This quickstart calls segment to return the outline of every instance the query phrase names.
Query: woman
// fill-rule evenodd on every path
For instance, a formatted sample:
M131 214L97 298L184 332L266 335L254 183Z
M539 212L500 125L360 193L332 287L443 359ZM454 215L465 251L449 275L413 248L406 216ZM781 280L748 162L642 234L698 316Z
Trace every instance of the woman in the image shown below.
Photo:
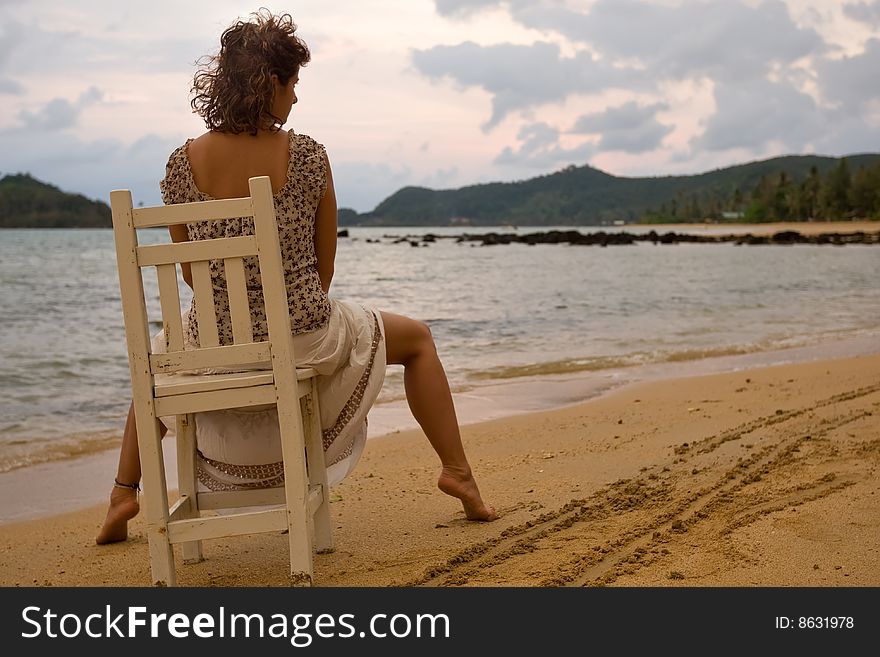
M219 54L209 59L194 76L192 108L203 118L209 131L172 152L161 187L165 204L249 195L248 178L267 174L272 182L298 364L319 370L322 424L329 479L337 482L351 470L364 444L366 414L381 386L386 363L404 365L406 395L411 410L441 461L438 488L461 501L467 519L491 521L497 513L482 500L464 451L449 386L427 325L409 318L327 298L333 274L336 248L336 203L330 165L323 147L311 138L281 129L297 99L295 89L301 68L311 59L307 47L296 35L292 17L261 12L223 32ZM260 415L230 413L197 415L200 483L215 489L278 485L278 473L267 475L265 455L281 447L266 446L278 424L271 412ZM134 415L130 408L124 432L120 459L106 520L96 540L100 545L127 539L127 522L137 514L140 471ZM253 233L250 220L232 220L171 227L173 242ZM217 315L228 344L231 333L223 272L212 268ZM266 332L263 301L258 295L250 298L255 340ZM192 308L184 319L186 344L198 344ZM191 285L190 268L183 266L184 279ZM153 348L161 348L161 333Z

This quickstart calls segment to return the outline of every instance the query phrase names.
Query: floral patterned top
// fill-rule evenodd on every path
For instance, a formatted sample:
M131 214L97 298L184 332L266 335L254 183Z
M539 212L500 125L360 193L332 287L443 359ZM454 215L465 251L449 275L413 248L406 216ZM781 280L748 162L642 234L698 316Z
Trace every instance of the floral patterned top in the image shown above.
M294 334L315 330L326 325L331 313L330 301L322 288L316 267L317 261L314 244L316 210L327 186L324 147L308 136L296 134L291 130L289 134L290 155L286 182L274 196L275 209L292 329ZM163 201L168 204L213 200L211 196L200 191L196 186L187 154L187 148L192 138L170 154L166 169L166 176L160 183ZM265 308L261 292L257 259L251 256L244 261L254 340L261 341L268 338ZM221 346L233 344L233 338L226 284L222 260L213 260L210 265ZM253 220L249 218L201 222L188 225L189 240L222 238L254 234ZM185 345L198 346L198 331L194 306L187 311L185 319Z

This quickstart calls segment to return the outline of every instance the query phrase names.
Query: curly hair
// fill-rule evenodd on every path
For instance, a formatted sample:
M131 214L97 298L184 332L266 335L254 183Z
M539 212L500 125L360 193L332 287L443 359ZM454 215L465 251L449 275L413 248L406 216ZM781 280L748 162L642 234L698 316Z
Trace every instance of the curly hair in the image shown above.
M266 9L251 14L251 21L238 21L223 32L220 41L221 47L216 55L203 57L198 63L199 68L193 78L191 106L194 112L203 118L209 130L237 134L246 132L255 135L260 129L279 130L284 121L271 113L275 90L271 76L275 74L281 84L287 84L310 59L310 53L305 43L295 35L296 26L289 14L274 15Z

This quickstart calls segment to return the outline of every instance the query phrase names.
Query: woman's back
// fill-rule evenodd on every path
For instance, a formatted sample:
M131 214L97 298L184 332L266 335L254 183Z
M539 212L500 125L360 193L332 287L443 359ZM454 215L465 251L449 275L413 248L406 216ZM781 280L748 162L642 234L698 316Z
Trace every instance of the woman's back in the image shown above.
M330 314L330 304L318 274L314 239L317 208L327 188L326 156L324 147L306 135L280 131L266 136L208 134L196 139L190 139L171 154L166 169L166 177L160 182L164 203L169 204L248 196L248 178L254 175L269 175L273 185L275 210L292 326L296 334L324 327ZM187 231L189 240L211 239L254 234L252 219L246 218L203 222L189 225ZM222 344L232 344L232 329L222 261L212 261L210 267L215 289L215 305ZM260 291L257 262L246 258L245 266L255 340L266 339L265 309ZM185 339L188 344L197 344L198 338L194 311L190 308ZM266 161L258 160L261 153L266 153ZM284 150L278 148L281 139Z
M287 131L280 130L276 132L261 132L256 135L244 134L233 134L210 131L188 143L187 155L196 187L213 198L235 198L249 195L248 179L257 176L270 176L273 192L277 194L287 181L290 159L289 136Z

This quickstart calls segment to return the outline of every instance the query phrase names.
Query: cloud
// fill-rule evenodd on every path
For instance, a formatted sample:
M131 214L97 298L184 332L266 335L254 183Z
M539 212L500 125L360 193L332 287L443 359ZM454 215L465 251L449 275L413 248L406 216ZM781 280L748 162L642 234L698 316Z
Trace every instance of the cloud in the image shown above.
M804 66L805 61L819 62L820 85L829 95L875 97L867 76L878 67L874 51L841 63L824 60L830 49L816 30L796 24L782 0L765 0L759 3L690 1L664 4L639 0L600 0L582 9L558 1L434 0L438 14L460 18L489 7L506 7L512 18L525 27L566 37L574 54L564 57L558 44L548 41L525 45L503 43L484 47L471 42L413 51L414 68L431 79L449 78L464 88L477 87L491 94L492 112L483 129L491 129L511 113L528 111L581 94L593 94L616 89L657 92L658 83L691 80L706 80L715 87L716 112L704 121L705 133L692 140L692 145L716 151L740 147L760 149L773 140L800 149L822 134L824 111L803 89L816 78ZM600 136L593 151L647 152L656 149L676 127L658 122L656 113L670 108L663 104L644 106L631 102L578 118L571 132ZM540 139L550 139L547 124L530 115L531 122L520 136L521 146L507 148L495 159L495 163L550 161L561 153L556 135L553 146L537 146Z
M581 51L572 57L563 57L557 44L540 42L530 45L502 44L482 46L472 42L466 42L458 45L449 46L443 45L424 50L413 50L412 60L416 70L432 79L450 78L463 87L479 87L492 94L492 114L483 128L487 130L497 126L509 113L548 103L564 101L569 95L576 93L591 93L610 88L646 87L645 77L634 69L618 69L595 59L588 51Z
M371 211L382 201L403 187L410 186L426 187L435 189L446 188L460 184L459 178L461 173L458 166L440 167L430 172L418 173L406 165L392 166L388 164L363 161L343 161L333 161L333 175L338 207L352 208L361 213Z
M3 17L4 31L0 33L0 70L5 69L19 77L37 73L57 74L72 73L78 75L117 71L124 68L131 72L156 74L190 69L193 62L204 53L205 42L194 37L188 38L171 37L149 33L128 32L106 29L90 35L73 29L46 29L35 19L24 21L9 17Z
M556 168L562 165L574 163L584 164L596 150L591 143L587 142L571 148L564 148L559 143L560 133L558 129L546 123L536 122L522 127L517 136L521 143L517 150L507 147L492 161L499 165L521 167L546 170Z
M587 43L607 57L638 60L655 75L677 79L700 76L731 80L745 79L765 73L774 64L789 64L803 57L822 53L828 48L819 34L812 29L796 26L782 0L766 0L754 7L738 2L688 2L670 6L635 0L598 0L586 14L559 7L542 11L525 11L513 16L534 28L556 30L576 42Z
M463 20L477 11L501 7L520 25L547 35L545 41L526 46L509 44L442 46L415 52L413 58L417 71L431 78L450 78L463 87L478 87L491 94L492 115L483 128L491 128L516 111L529 120L518 136L519 145L506 147L495 159L495 164L558 163L564 151L554 128L542 120L545 105L578 96L615 90L659 92L683 81L713 88L714 105L665 119L682 123L693 134L688 151L678 150L675 157L699 160L701 149L707 154L729 151L760 153L779 148L802 151L820 147L835 150L856 143L857 126L861 125L867 138L874 139L880 96L875 71L880 70L880 39L869 40L863 53L840 59L815 28L795 21L787 3L780 0L713 2L702 0L653 1L643 0L597 0L589 4L552 0L434 0L438 14ZM681 100L642 106L633 101L579 117L568 133L594 135L597 141L579 146L585 151L639 153L655 150L678 126L660 123L656 113L680 107ZM842 9L848 17L880 27L880 2L847 2ZM565 56L556 44L562 36L566 42Z
M333 163L333 174L338 206L352 208L362 213L374 209L376 205L402 187L414 183L412 170L407 166L392 167L385 163L374 163L362 161L343 161Z
M438 14L449 17L465 15L493 6L501 4L498 0L434 0L435 7Z
M530 155L536 152L540 152L550 146L556 145L560 134L558 129L546 123L540 122L523 126L516 137L522 142L519 152L525 155Z
M456 184L460 175L460 171L458 166L453 165L446 168L439 168L430 174L422 177L418 182L419 186L437 189L438 188L448 188Z
M825 60L817 63L816 68L820 87L824 99L839 109L844 114L858 114L865 109L865 105L880 98L880 89L877 82L877 73L880 68L880 40L875 38L868 41L862 54L835 60Z
M717 110L709 119L704 133L693 141L692 145L696 148L716 151L743 147L758 150L772 142L782 143L789 150L800 151L826 130L827 117L810 96L797 90L785 82L774 82L764 78L740 83L717 83L714 94Z
M530 4L535 4L535 0L488 0L434 0L435 8L439 15L447 17L463 17L490 8L498 6L507 5L514 9L528 6Z
M24 90L21 84L4 74L9 67L9 60L14 49L22 39L22 34L14 29L12 24L4 19L0 23L0 94L17 95L21 95Z
M843 5L843 13L854 20L866 23L875 28L880 27L880 2L848 2Z
M129 144L116 139L82 140L66 131L46 131L19 129L0 130L0 171L30 173L37 178L66 190L73 190L88 197L108 201L110 190L122 188L132 190L135 202L150 204L162 203L157 183L164 176L165 164L171 152L182 143L182 139L149 134Z
M15 95L21 95L24 93L24 89L21 84L10 78L6 78L0 77L0 94Z
M104 95L97 87L90 87L74 103L62 98L55 98L38 111L34 112L23 110L18 113L18 117L25 129L32 130L41 130L54 131L72 127L76 125L80 115L85 108L100 101Z
M57 130L71 127L76 124L79 112L74 105L65 99L55 98L37 112L31 112L24 110L19 112L18 117L26 129L36 130Z
M844 155L856 153L876 152L880 151L880 125L876 124L870 125L858 118L848 117L842 117L835 120L830 124L827 132L817 138L813 145L815 152L833 155Z
M659 146L666 135L673 131L673 126L661 124L656 117L657 112L670 109L666 103L658 103L647 106L641 106L632 101L620 106L608 108L604 111L580 116L571 129L573 133L602 135L597 146L598 150L605 151L617 150L632 153L638 153L655 150Z

